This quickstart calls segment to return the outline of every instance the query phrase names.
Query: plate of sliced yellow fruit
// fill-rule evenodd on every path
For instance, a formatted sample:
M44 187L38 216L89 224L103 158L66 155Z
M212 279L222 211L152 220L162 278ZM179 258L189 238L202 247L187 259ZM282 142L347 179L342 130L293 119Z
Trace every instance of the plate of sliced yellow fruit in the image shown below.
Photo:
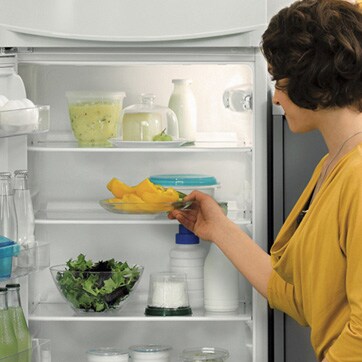
M167 188L153 183L147 178L135 186L130 186L116 178L112 178L107 185L107 189L111 192L113 197L102 200L99 202L102 207L108 211L121 214L156 214L167 213L175 209L186 209L191 206L192 201L184 201L183 199L186 195L183 193L178 191L171 187Z

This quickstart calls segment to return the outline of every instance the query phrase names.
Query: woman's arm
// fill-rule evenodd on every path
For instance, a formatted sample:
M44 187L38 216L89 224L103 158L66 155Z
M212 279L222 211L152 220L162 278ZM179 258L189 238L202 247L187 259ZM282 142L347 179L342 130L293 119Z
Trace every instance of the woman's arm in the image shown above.
M210 196L198 191L194 191L184 199L187 201L190 200L194 201L191 209L181 210L175 210L169 214L169 218L176 219L187 228L203 239L215 243L231 261L234 265L254 287L265 297L267 296L267 287L272 272L272 268L270 256L252 239L229 219L225 216L220 206Z

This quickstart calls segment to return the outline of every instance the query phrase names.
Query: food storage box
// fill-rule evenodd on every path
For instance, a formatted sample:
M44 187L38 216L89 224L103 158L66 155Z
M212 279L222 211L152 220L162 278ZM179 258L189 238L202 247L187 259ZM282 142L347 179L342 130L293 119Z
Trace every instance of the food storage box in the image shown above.
M182 352L181 357L181 362L223 362L229 358L229 352L226 350L221 348L207 347L203 347L199 348L192 348L186 349Z
M157 175L150 176L150 181L156 184L166 187L172 187L181 192L188 194L194 190L198 190L215 197L215 190L220 187L220 186L215 177L207 175L199 174L161 174Z
M125 96L125 92L99 92L93 91L89 92L75 91L68 91L66 95L70 120L73 133L78 142L82 146L112 146L107 140L116 136L117 126L119 122L123 105L123 100Z
M9 240L10 241L5 241L0 243L0 278L8 278L11 276L13 260L13 256L18 256L20 251L20 245L14 242Z

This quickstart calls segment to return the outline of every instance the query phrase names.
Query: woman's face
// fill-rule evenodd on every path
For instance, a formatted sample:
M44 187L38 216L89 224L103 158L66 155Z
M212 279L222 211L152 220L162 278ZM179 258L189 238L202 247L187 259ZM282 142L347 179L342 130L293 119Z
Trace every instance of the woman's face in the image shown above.
M284 111L290 130L294 133L303 133L308 132L317 128L315 122L315 112L298 106L291 100L285 90L278 89L278 86L284 86L287 81L286 79L282 79L277 81L273 98L273 103L282 107Z

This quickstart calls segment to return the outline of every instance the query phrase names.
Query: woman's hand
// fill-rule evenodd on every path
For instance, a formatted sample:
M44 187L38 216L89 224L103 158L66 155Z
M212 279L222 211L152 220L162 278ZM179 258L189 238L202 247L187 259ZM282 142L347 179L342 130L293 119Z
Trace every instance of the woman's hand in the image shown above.
M169 213L168 217L171 219L176 219L188 229L193 232L202 239L212 241L214 240L216 232L220 231L225 225L229 223L229 219L225 215L222 209L216 201L210 196L199 191L193 191L183 199L186 201L193 201L193 202L190 208L183 210L175 210Z

